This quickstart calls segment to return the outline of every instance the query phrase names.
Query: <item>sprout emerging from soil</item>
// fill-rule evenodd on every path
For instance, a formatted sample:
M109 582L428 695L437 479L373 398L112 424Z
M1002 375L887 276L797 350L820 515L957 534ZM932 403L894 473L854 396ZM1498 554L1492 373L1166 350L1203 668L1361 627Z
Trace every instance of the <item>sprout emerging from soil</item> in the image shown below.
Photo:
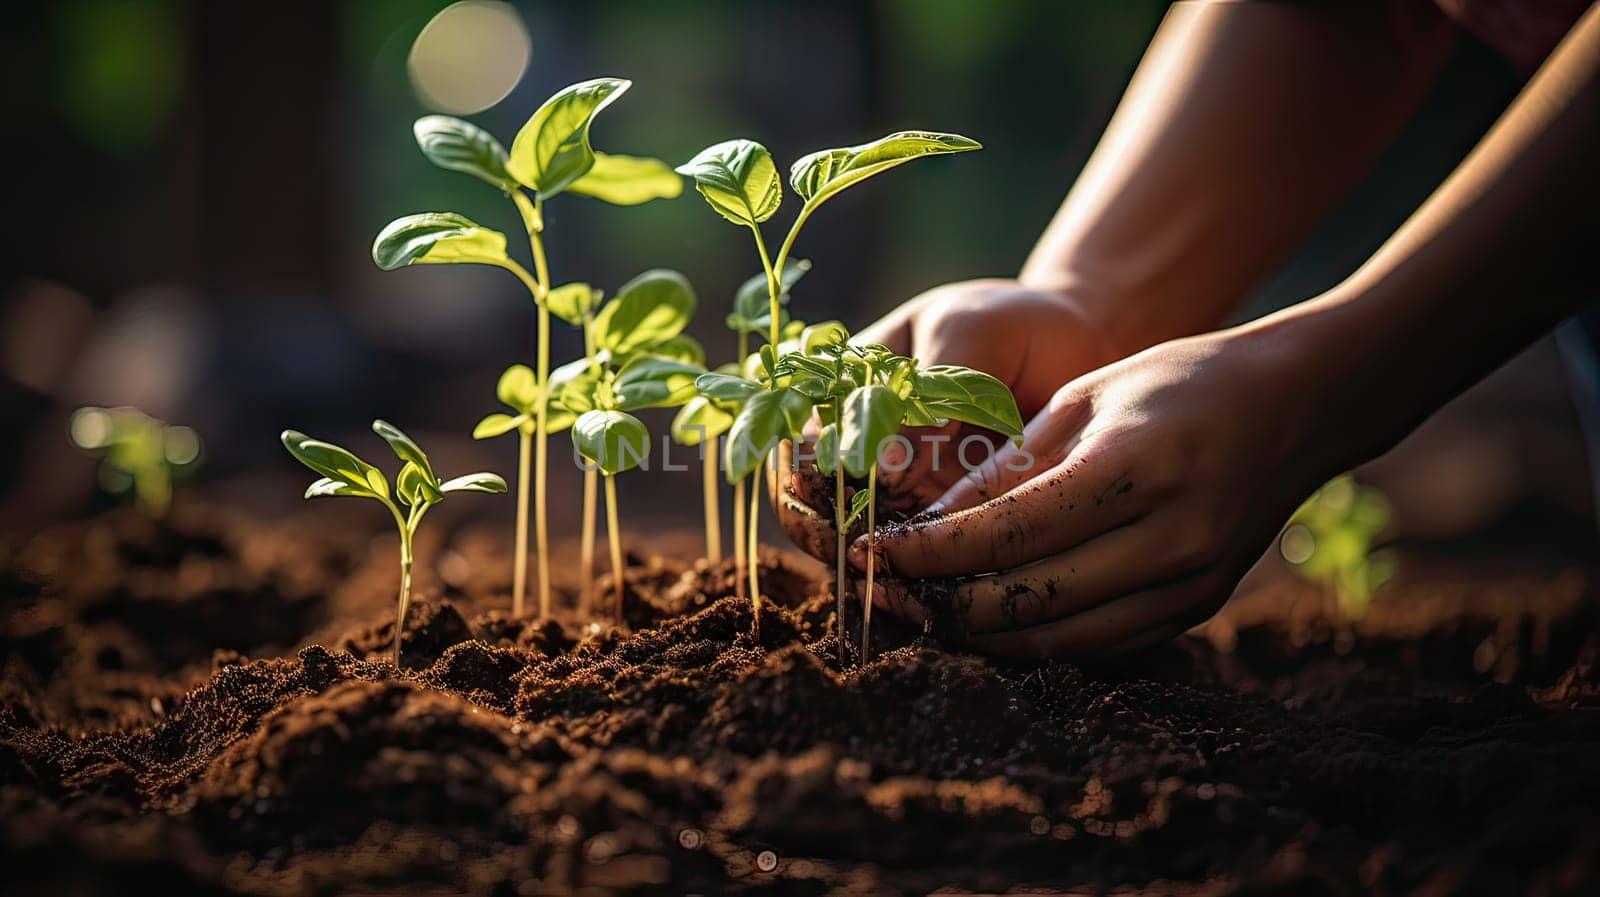
M804 398L786 392L774 375L777 349L785 336L783 310L793 246L805 222L824 202L851 186L921 156L966 152L982 148L975 140L953 134L907 130L859 146L818 151L801 158L790 168L790 185L803 203L775 257L770 255L760 226L777 212L783 197L782 182L769 150L748 139L731 140L708 147L676 170L694 180L697 190L717 214L737 226L748 227L753 235L765 282L767 345L762 347L759 370L741 344L739 372L758 389L737 396L727 383L723 400L743 403L730 427L725 451L726 477L738 489L745 478L767 464L778 441L797 438L811 411ZM756 481L751 490L748 529L742 549L748 574L755 625L759 628L758 531L755 507L760 484Z
M1359 484L1349 473L1332 479L1309 497L1291 517L1279 539L1280 554L1304 577L1320 584L1334 597L1338 617L1351 621L1363 616L1375 590L1393 575L1396 561L1391 551L1373 550L1389 524L1390 502L1379 488Z
M175 480L192 470L199 461L202 445L198 434L190 427L169 425L133 407L124 406L115 408L83 407L72 413L68 435L77 447L101 455L102 463L99 479L103 488L114 494L131 493L140 512L154 519L163 519L170 508Z
M418 445L399 429L382 420L374 420L372 430L386 441L398 459L404 463L394 481L393 498L388 480L379 469L340 446L310 438L299 431L285 430L280 437L284 446L296 460L322 476L308 487L304 497L349 496L378 500L391 512L399 532L401 573L393 642L393 663L401 670L401 644L409 605L415 533L427 511L452 492L506 493L507 485L499 475L482 471L442 481L436 476L430 462Z
M565 191L585 195L618 205L633 205L681 194L682 181L666 164L653 159L598 153L591 148L589 133L594 116L629 88L629 80L603 78L577 83L555 94L534 112L515 137L509 152L491 134L464 120L442 115L428 115L415 122L414 133L422 153L438 166L468 174L502 191L513 201L524 224L533 264L533 274L508 255L506 237L455 213L426 213L399 218L383 229L373 245L373 260L385 270L416 264L473 263L493 265L509 271L525 285L538 308L538 330L533 389L538 397L531 403L535 539L538 556L539 611L542 618L550 615L550 598L547 496L549 413L554 389L550 379L550 314L557 299L544 253L543 202ZM519 461L519 508L518 567L526 569L526 498L529 476L526 452ZM513 614L523 614L523 586L516 586L513 595Z

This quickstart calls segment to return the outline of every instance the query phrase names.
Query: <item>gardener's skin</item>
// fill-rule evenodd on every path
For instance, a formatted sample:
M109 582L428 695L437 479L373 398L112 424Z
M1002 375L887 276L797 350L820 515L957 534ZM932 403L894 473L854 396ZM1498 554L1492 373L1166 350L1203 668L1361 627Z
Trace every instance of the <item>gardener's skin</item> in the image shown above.
M1007 449L970 476L947 460L942 478L920 457L893 486L939 513L877 539L889 572L874 600L913 619L923 612L911 595L933 578L978 577L952 583L975 649L1011 656L1082 656L1135 648L1172 637L1215 612L1300 501L1327 478L1382 453L1436 409L1600 293L1594 260L1600 239L1600 5L1559 28L1534 15L1499 33L1513 61L1543 64L1477 148L1372 258L1344 282L1320 296L1246 325L1203 334L1294 249L1363 174L1419 101L1448 55L1457 25L1426 7L1181 2L1170 12L1097 151L1017 280L943 286L911 301L859 336L932 363L958 363L990 371L1011 384L1027 418L1028 470L1012 471ZM865 539L851 546L851 563L864 566Z

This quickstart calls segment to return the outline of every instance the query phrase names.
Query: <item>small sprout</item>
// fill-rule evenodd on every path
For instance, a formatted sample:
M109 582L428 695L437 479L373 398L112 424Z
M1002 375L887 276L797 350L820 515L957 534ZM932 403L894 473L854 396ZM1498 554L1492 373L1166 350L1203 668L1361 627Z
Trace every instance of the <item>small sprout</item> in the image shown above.
M130 491L140 512L154 519L163 519L170 508L175 480L191 471L199 460L202 447L198 434L187 426L171 426L132 407L123 406L114 408L84 407L74 411L69 424L69 437L78 448L101 455L100 484L109 492L118 494Z
M1374 549L1390 522L1390 502L1380 489L1359 484L1350 474L1334 478L1311 495L1293 514L1279 538L1279 552L1301 575L1331 590L1342 618L1355 621L1364 615L1374 591L1394 574L1395 562L1392 552Z
M532 433L523 435L523 448L532 447L540 616L549 616L551 605L546 494L548 434L560 428L549 416L554 407L556 382L550 368L550 313L576 324L583 323L600 297L581 284L553 287L544 251L543 202L565 191L585 195L618 205L633 205L682 193L682 180L664 163L654 159L598 153L591 146L589 134L594 117L631 86L625 79L601 78L570 85L545 101L518 131L509 152L491 133L452 116L430 115L417 120L412 130L422 154L441 168L467 174L505 193L516 206L527 234L533 273L508 255L505 236L454 213L433 212L399 218L383 229L373 246L373 259L385 271L414 264L475 263L492 265L511 272L526 287L537 308L537 347L531 382L544 399L532 399ZM526 510L519 510L515 566L526 573ZM480 423L479 439L520 429L502 416ZM519 479L519 508L525 498L530 480L524 468ZM521 613L523 585L514 586L514 611Z
M401 643L410 600L414 534L428 510L452 492L502 493L508 490L505 481L495 473L479 472L441 481L434 472L429 460L417 444L395 426L378 419L371 426L403 463L394 481L394 491L382 471L342 447L313 439L295 430L284 430L280 437L284 446L297 461L322 476L308 487L304 497L343 496L366 498L380 502L391 512L399 532L401 552L401 574L393 643L393 663L401 670Z
M704 149L676 170L694 181L697 190L716 213L733 224L750 228L763 269L757 280L741 289L727 323L739 336L738 374L768 391L795 394L756 402L756 395L720 398L703 391L727 385L708 380L701 395L727 403L744 403L734 420L725 451L727 474L736 487L736 510L744 506L745 476L763 466L777 440L798 437L799 426L789 427L793 411L805 403L807 416L818 399L811 391L782 384L774 366L776 355L762 355L760 371L752 364L748 351L748 335L765 327L768 343L762 351L784 355L786 339L797 339L803 326L789 319L785 307L792 285L810 266L791 257L791 251L806 220L824 202L851 186L915 158L981 149L979 143L959 135L916 131L897 132L865 145L818 151L799 159L790 170L790 185L803 203L775 257L770 256L760 225L779 211L783 197L782 182L769 150L748 139L729 140ZM753 607L759 609L757 517L752 509L748 520L749 532L736 550L742 565L748 569ZM736 519L736 532L744 533L744 521ZM759 310L763 287L767 310Z

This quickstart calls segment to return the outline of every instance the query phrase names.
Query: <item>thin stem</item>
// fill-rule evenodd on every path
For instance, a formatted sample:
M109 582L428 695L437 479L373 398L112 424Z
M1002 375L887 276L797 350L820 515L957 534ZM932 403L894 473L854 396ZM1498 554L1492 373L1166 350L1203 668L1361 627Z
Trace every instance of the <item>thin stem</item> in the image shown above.
M386 499L384 503L391 512L399 530L401 575L397 601L397 613L392 646L392 661L397 670L403 670L401 663L401 646L410 600L413 557L412 537L425 505L414 506L408 516L403 516L396 505Z
M513 616L519 618L523 615L526 586L528 513L530 479L530 458L532 434L519 426L518 485L516 512L514 560L513 603Z
M735 486L734 503L734 528L735 588L737 597L744 598L745 566L747 557L746 542L747 533L746 520L745 482L742 478ZM742 368L745 360L749 353L749 333L741 329L737 335L737 350L736 363Z
M611 560L616 596L615 616L618 625L624 623L624 607L625 579L621 543L615 481L615 476L608 473L605 477L605 493Z
M704 511L706 534L706 556L709 564L715 564L721 561L722 556L719 500L717 479L719 475L717 461L718 437L712 436L702 444Z
M780 286L767 250L764 239L758 225L750 224L768 285L770 317L770 334L769 341L776 351L781 331L779 316L780 312Z
M845 585L847 537L845 528L846 524L845 476L844 465L835 459L835 495L834 499L836 532L836 624L839 658L841 670L846 660Z
M594 597L594 569L595 535L597 526L598 480L598 469L592 466L584 472L584 490L580 555L581 592L580 597L580 618L585 618L592 613Z
M875 518L877 463L869 467L867 512L868 518L868 547L866 571L866 589L863 599L863 620L861 662L864 666L870 659L870 625L872 609L876 551L875 546Z
M536 409L535 442L535 476L538 484L535 499L535 537L538 559L540 619L548 619L551 611L547 502L548 468L548 383L550 360L550 315L546 301L551 283L540 232L530 228L529 236L539 291L536 295L538 307L536 377L539 393ZM542 226L542 201L535 199L534 216L537 223Z
M784 240L775 259L775 269L780 277L791 250L803 225L815 207L808 203L802 207Z
M756 474L752 475L748 516L749 531L747 541L749 557L746 565L749 578L749 592L752 603L753 631L759 634L760 620L760 595L758 574L759 568L759 548L758 533L760 482L760 467Z

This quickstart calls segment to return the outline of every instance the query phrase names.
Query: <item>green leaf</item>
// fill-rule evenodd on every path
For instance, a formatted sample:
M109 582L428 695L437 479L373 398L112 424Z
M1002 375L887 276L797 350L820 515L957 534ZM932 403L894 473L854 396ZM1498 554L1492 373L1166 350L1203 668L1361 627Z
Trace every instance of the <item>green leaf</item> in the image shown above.
M839 429L837 424L830 423L823 426L815 443L815 450L817 465L820 471L827 474L833 474L837 468L839 457Z
M407 505L432 504L442 499L442 494L439 486L428 473L412 461L406 461L396 479L395 490L399 499Z
M765 334L770 330L770 301L766 276L762 272L746 280L736 291L733 311L727 318L727 326L737 332L751 332ZM812 267L811 262L805 259L787 258L780 276L780 326L786 322L788 316L785 308L790 300L790 292L794 286Z
M802 352L808 355L815 353L828 346L841 345L848 342L849 332L841 322L835 320L809 325L802 332L799 340Z
M645 347L650 354L699 366L704 369L706 359L705 350L698 340L686 334L679 335Z
M576 326L582 324L586 316L599 306L603 294L586 283L576 282L559 286L549 291L546 298L546 306L555 315L568 323Z
M317 497L338 496L373 497L369 489L355 487L344 481L328 477L324 477L313 482L306 490L303 497L307 499Z
M414 264L480 263L504 267L508 264L505 236L499 232L485 228L455 212L413 214L394 220L377 235L372 248L372 258L382 270L391 270Z
M688 323L694 312L696 300L692 287L681 273L665 269L655 269L643 273L623 286L615 298L605 305L593 322L596 345L617 355L627 354L637 349L664 341L678 335Z
M516 364L507 367L497 382L496 393L497 397L503 404L525 414L530 414L534 412L539 391L535 372L526 365Z
M552 97L533 114L514 139L506 169L520 183L547 199L559 193L589 172L595 163L595 154L590 144L589 131L594 116L630 86L631 82L614 78L600 78L569 86Z
M1023 423L1015 400L1009 389L997 379L982 372L960 366L938 365L916 372L913 394L933 416L956 420L989 429L1015 440L1022 437Z
M508 487L506 481L498 475L490 472L476 472L453 478L440 484L441 493L464 492L474 492L494 494L506 493Z
M671 424L671 437L679 444L689 446L697 445L708 439L714 438L727 431L734 421L734 415L714 401L703 396L696 396L683 405Z
M632 206L658 199L676 198L682 191L682 179L669 165L657 159L595 152L593 165L588 172L568 187L572 192L590 196L615 205Z
M923 156L963 152L981 149L980 143L959 135L918 131L906 131L891 134L869 143L847 148L824 150L806 156L795 162L791 169L790 182L793 189L805 200L807 208L813 208L850 186L889 169Z
M866 510L872 499L872 495L870 490L863 489L856 492L851 499L849 512L844 523L844 527L847 531L862 515Z
M770 218L779 207L782 197L781 181L770 153L760 144L749 140L737 139L709 146L676 170L680 173L693 179L697 189L718 214L735 224L752 226Z
M725 455L726 468L725 475L729 483L733 483L757 469L778 441L798 435L808 419L812 408L812 402L797 391L786 389L761 390L750 396L736 417L729 431Z
M298 431L284 430L280 438L285 447L296 460L325 477L343 482L357 491L337 494L360 494L367 497L387 499L389 494L388 482L381 471L340 446L313 439Z
M653 355L636 355L618 373L614 386L618 409L633 410L651 407L671 407L683 404L696 394L696 378L705 372L702 366Z
M883 442L899 432L906 404L887 386L873 384L855 390L845 399L841 422L840 454L847 471L855 477L866 476L870 469L877 464L878 454Z
M416 465L426 477L430 484L436 484L437 480L427 456L412 439L393 425L383 420L375 420L372 424L372 430L389 444L392 450L399 459Z
M427 115L414 122L413 131L420 149L427 158L439 167L469 174L505 192L517 190L517 184L506 169L508 155L502 145L488 132L469 122L447 115Z
M518 428L529 419L526 415L514 416L502 413L492 413L483 418L473 429L472 435L473 439L484 439L497 437Z
M573 427L572 439L579 453L597 466L604 473L614 475L637 466L649 455L649 434L643 423L633 416L624 412L592 410L580 415Z
M918 399L912 398L907 400L906 413L903 422L903 426L916 427L935 427L942 426L948 422L948 418L942 418L935 415Z
M761 386L753 380L730 374L719 372L710 372L700 375L695 382L696 389L703 395L713 399L731 402L742 402L758 392L763 391Z

